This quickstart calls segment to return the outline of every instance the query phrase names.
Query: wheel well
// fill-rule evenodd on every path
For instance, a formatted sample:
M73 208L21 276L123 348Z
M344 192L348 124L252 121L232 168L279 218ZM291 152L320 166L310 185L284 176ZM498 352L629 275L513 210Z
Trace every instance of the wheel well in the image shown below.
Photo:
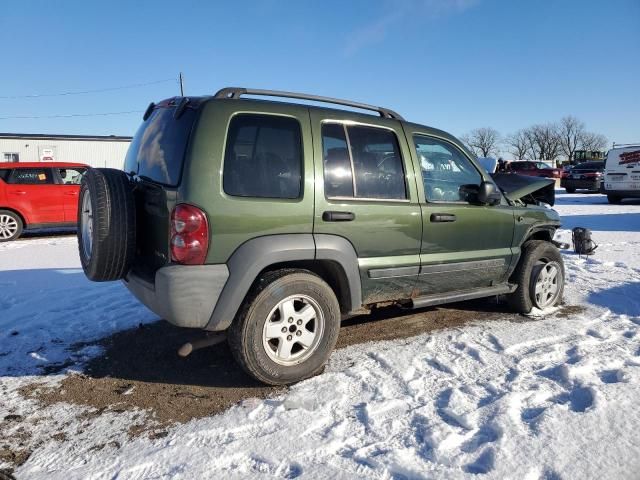
M537 240L552 241L554 232L551 231L551 230L545 229L535 231L528 236L524 239L523 244L530 240Z
M12 208L8 207L0 206L0 210L4 210L9 211L19 216L22 222L24 229L27 225L27 223L24 216L18 211Z
M340 307L341 313L347 313L353 308L350 304L350 288L345 271L339 263L328 260L301 260L299 261L291 261L278 263L270 265L263 270L260 275L266 272L288 268L302 269L311 271L323 279L331 288L334 292L338 300Z

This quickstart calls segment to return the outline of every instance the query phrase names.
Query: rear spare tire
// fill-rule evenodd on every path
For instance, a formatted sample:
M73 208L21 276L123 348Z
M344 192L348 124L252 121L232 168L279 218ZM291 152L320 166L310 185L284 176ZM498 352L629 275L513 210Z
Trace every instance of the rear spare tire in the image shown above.
M78 207L78 226L77 233L81 263L86 276L92 281L110 281L124 278L131 266L135 250L135 232L136 226L135 203L131 182L123 171L105 168L96 169L90 168L82 178Z

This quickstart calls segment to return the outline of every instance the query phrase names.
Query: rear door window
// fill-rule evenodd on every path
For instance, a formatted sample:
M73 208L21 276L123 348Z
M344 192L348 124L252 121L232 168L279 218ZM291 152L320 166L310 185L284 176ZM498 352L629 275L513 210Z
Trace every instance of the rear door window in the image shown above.
M233 196L248 197L294 199L300 197L301 191L302 165L303 156L302 152L301 129L299 122L294 118L272 115L239 114L233 117L230 123L225 152L223 175L223 188L225 193Z
M325 187L325 194L328 198L351 197L367 199L392 199L403 200L407 198L403 162L395 132L382 128L357 125L346 125L339 123L324 123L322 129Z
M47 168L19 168L13 170L12 174L9 178L8 183L13 184L39 185L40 184L54 184L51 169Z
M197 116L197 108L186 108L178 118L174 118L175 106L157 106L146 121L140 127L130 145L125 160L125 172L134 173L161 184L173 187L180 183L183 163L193 125Z

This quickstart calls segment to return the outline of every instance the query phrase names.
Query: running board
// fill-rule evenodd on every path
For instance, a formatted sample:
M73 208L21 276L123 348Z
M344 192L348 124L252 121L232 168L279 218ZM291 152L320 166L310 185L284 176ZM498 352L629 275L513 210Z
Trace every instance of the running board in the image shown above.
M410 308L420 308L448 303L452 303L503 294L513 293L516 289L518 285L502 284L501 285L458 292L438 294L429 295L415 298L411 300Z

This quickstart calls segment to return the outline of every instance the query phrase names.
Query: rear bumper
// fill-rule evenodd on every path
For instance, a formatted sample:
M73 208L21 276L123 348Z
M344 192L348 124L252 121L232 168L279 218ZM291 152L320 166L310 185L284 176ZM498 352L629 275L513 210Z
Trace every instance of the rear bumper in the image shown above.
M229 271L225 264L194 266L172 265L161 268L156 272L154 285L133 274L129 274L123 282L136 298L160 317L177 326L195 328L203 328L208 324L221 292L229 276Z
M560 184L562 188L584 189L592 191L598 191L600 188L600 179L589 180L585 179L575 179L563 178Z

